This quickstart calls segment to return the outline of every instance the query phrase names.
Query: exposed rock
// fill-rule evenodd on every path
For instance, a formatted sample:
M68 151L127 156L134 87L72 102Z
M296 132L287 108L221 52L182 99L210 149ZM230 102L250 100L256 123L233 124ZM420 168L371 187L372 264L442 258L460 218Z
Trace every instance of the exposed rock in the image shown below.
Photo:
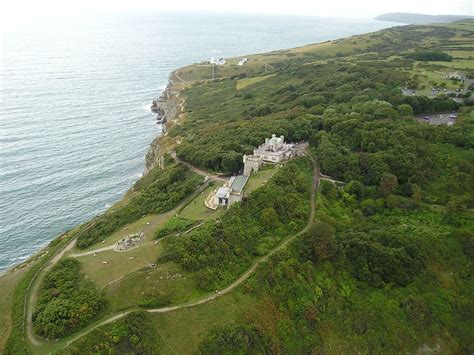
M174 88L172 82L170 81L166 88L158 99L152 102L151 110L158 115L157 121L163 124L165 130L166 128L165 123L174 120L180 115L179 95L179 91ZM159 144L159 137L157 137L152 142L145 158L145 174L147 173L156 166L162 165L164 160L161 154Z
M161 157L160 152L159 142L159 137L156 137L150 145L150 146L145 157L145 169L144 174L148 173L151 169L159 164L160 158Z

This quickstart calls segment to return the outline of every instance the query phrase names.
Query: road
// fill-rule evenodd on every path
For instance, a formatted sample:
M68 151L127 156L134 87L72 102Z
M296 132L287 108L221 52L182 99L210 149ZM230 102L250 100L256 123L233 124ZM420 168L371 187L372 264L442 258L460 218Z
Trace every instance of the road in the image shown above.
M185 308L193 307L199 305L209 302L230 292L240 285L245 281L255 272L259 265L267 261L272 256L284 248L295 239L307 232L312 225L314 220L317 196L320 180L320 173L318 165L314 159L310 157L313 164L313 180L310 197L311 199L311 207L307 225L298 233L289 237L284 240L265 255L255 260L249 268L237 279L231 284L224 289L217 293L209 295L203 298L178 305L152 309L148 309L147 312L152 313L165 313ZM68 339L65 345L66 347L91 332L97 328L122 318L131 312L131 310L118 313L78 333L74 336Z

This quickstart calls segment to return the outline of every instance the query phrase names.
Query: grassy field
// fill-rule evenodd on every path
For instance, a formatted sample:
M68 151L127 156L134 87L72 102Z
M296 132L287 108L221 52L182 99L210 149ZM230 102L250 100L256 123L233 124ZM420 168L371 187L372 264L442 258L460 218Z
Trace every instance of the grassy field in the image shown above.
M164 214L152 215L148 215L128 225L123 228L118 230L109 236L104 237L104 243L95 244L86 249L81 249L75 248L71 250L70 254L80 253L106 247L111 246L116 242L122 238L128 235L133 234L140 232L144 232L146 240L152 240L154 232L172 216L169 212Z
M459 88L465 88L459 83L442 77L451 70L447 68L442 68L446 65L453 62L416 62L411 71L412 77L417 76L420 87L424 87L417 90L417 95L423 95L429 97L434 97L437 95L443 94L443 91L436 92L434 96L431 88L445 88L448 90L453 91ZM431 65L437 66L435 68ZM457 69L456 67L451 69Z
M110 310L115 311L144 304L144 300L149 296L158 294L164 300L163 304L174 304L184 302L201 295L196 289L196 285L192 276L187 274L180 270L178 266L172 263L165 263L157 266L157 268L137 271L110 285L105 288Z
M210 209L205 206L204 202L210 193L219 186L223 186L223 183L218 183L208 187L198 196L186 206L180 214L180 217L193 220L206 220L215 219L219 217L223 213L224 209L218 209L214 211Z
M244 189L244 193L247 195L253 191L266 184L273 176L278 170L278 167L273 165L267 165L261 170L256 173L251 174Z
M151 263L155 263L162 250L162 245L148 244L126 252L115 252L110 250L99 253L96 256L90 255L77 258L82 263L82 270L87 276L87 277L95 282L99 288L105 287L107 284L133 272L149 266ZM105 260L108 264L102 264Z
M465 69L474 69L474 60L466 59L455 59L451 62L426 62L428 63L437 65L441 65L449 68L462 70Z
M173 312L153 315L153 321L161 340L164 345L160 350L160 354L194 354L199 353L198 349L200 341L207 332L214 327L231 324L241 319L242 313L248 306L252 304L253 299L248 296L238 292L234 292L217 299L213 302L190 308L183 309Z
M10 333L11 329L11 309L13 302L13 293L17 284L28 270L30 267L25 267L12 272L10 272L0 277L0 326L0 354L1 354Z
M241 90L249 86L257 83L267 79L271 77L275 76L275 74L271 74L269 75L262 76L258 77L248 78L241 79L237 81L236 88L237 90Z

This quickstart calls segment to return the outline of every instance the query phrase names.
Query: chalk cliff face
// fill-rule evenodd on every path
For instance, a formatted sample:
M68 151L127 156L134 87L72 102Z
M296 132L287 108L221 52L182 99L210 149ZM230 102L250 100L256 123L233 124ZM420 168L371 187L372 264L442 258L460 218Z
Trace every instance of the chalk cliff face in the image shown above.
M180 92L173 84L171 80L170 81L158 100L153 100L152 110L157 113L163 124L163 131L166 132L167 124L177 119L181 111L179 98ZM149 148L145 158L145 174L158 165L162 159L161 152L159 144L161 135L154 139Z

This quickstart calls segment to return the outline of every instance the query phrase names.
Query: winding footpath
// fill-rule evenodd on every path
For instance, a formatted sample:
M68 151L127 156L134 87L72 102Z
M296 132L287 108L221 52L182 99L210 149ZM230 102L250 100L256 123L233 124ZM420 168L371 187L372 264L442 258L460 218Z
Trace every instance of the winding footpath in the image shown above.
M311 203L310 212L306 226L299 232L285 239L271 250L265 255L256 259L248 269L237 279L231 284L222 290L199 299L173 306L150 309L145 310L150 313L165 313L181 309L197 306L214 300L232 291L248 279L257 269L261 264L265 262L272 256L283 249L296 238L307 232L314 222L317 196L321 177L319 167L316 161L308 154L313 166L313 181L310 195ZM58 347L60 345L64 348L88 334L99 327L113 322L122 318L133 311L141 308L137 308L120 312L108 318L90 325L81 331L61 341L57 342ZM31 318L35 302L35 294L39 284L37 281L30 293L27 321L27 332L28 338L33 345L40 346L46 341L41 341L34 336ZM67 251L74 247L76 239L75 237L70 243L49 262L47 267L42 271L50 269L64 254ZM208 173L196 168L202 176ZM188 202L187 198L180 206L175 208L174 211L178 209L184 204Z
M226 182L230 179L224 177L223 175L212 174L202 169L196 167L178 158L175 151L171 151L170 153L173 159L177 162L187 166L191 171L199 175L206 177L206 176L213 180L224 181L222 182Z

